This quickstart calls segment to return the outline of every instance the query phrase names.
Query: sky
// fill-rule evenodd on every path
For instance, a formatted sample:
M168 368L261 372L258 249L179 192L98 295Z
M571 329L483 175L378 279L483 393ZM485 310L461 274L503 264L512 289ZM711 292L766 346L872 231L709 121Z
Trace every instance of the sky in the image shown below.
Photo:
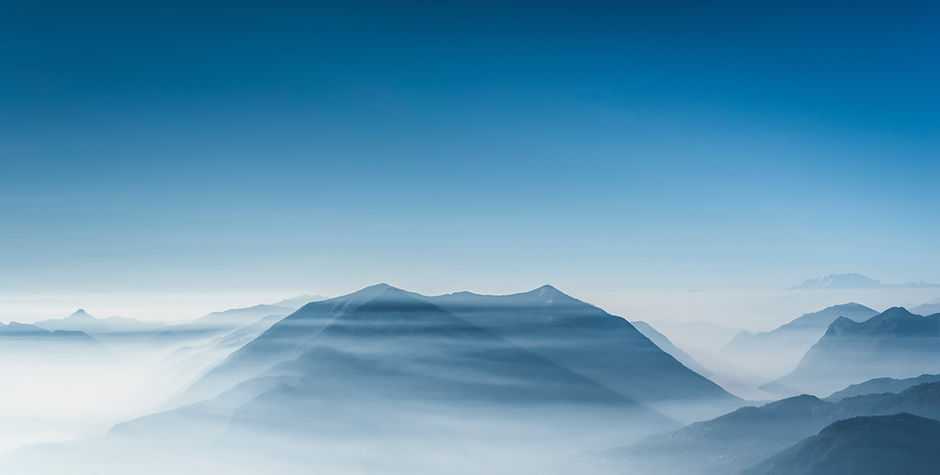
M311 293L335 296L379 281L430 294L464 290L501 293L526 290L548 283L575 295L600 296L614 304L631 292L776 291L828 273L859 272L887 282L940 281L940 202L936 186L940 178L940 7L930 2L775 2L444 2L152 2L65 2L13 0L0 3L0 318L10 320L40 301L101 302L119 298L138 310L157 301L174 317L223 300L241 303Z

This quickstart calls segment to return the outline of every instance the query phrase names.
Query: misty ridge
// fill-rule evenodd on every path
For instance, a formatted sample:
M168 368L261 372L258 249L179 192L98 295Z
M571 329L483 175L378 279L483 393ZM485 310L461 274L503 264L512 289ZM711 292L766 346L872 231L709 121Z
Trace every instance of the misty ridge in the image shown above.
M65 318L0 325L4 375L24 389L4 396L2 422L0 468L6 473L281 473L672 473L846 473L881 473L862 447L881 444L878 460L906 460L905 473L929 473L937 439L924 440L917 434L931 434L940 411L940 315L917 315L897 306L880 312L858 303L837 304L801 316L767 333L741 332L706 353L699 344L687 351L669 339L676 327L628 321L548 286L512 295L484 295L462 292L428 297L380 283L334 299L311 296L211 313L188 323L165 324L118 317L96 318L82 309ZM750 389L760 400L739 397L716 381ZM898 434L886 444L882 433Z

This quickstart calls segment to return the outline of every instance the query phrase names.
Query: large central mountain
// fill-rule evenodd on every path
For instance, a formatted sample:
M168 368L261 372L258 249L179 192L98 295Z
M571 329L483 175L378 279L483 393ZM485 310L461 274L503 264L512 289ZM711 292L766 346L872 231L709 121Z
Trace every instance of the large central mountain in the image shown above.
M857 322L843 317L833 322L822 338L810 349L791 373L767 386L783 393L811 392L817 394L827 394L851 384L878 377L889 377L902 378L940 372L940 314L928 316L915 315L900 307L894 307L863 322Z
M211 397L243 381L291 376L320 388L309 388L323 395L322 381L334 381L352 391L388 380L387 390L408 379L410 388L426 387L427 394L439 391L451 398L525 395L527 399L566 401L590 401L616 398L643 403L680 419L700 417L737 405L740 401L664 352L623 319L546 286L526 293L502 296L479 295L465 292L428 297L379 284L348 295L308 304L270 328L193 385L184 397L191 401ZM453 387L457 383L486 383L489 387Z

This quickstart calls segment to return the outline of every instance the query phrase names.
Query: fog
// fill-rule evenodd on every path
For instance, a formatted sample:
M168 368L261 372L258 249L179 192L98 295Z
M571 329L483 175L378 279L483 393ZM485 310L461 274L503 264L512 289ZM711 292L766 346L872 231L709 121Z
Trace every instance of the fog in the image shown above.
M774 325L728 326L748 320L738 313L764 299L767 311L752 321L783 323L851 298L884 311L875 302L920 298L922 291L813 292L754 294L713 322L714 309L689 314L686 320L651 319L651 325L708 371L706 379L669 356L623 319L548 286L504 297L460 293L427 297L381 284L342 297L309 303L290 315L263 315L271 305L213 314L195 322L113 331L96 319L91 334L10 327L1 342L0 377L12 390L0 392L0 472L21 474L386 473L729 473L749 467L847 416L887 415L897 409L932 418L937 403L913 383L892 382L897 399L859 394L839 402L822 401L832 392L877 376L907 377L940 370L933 336L884 334L877 323L835 323L855 332L842 339L832 335L781 339L760 358L740 357L723 350L742 328L774 329ZM870 320L899 319L930 330L933 320L892 309ZM676 302L669 315L682 314L684 305L714 303L730 296L700 295ZM868 334L879 335L879 348L893 356L882 367L871 363L881 357L868 351ZM863 362L868 371L848 371L853 364L825 366L835 355ZM781 299L790 303L782 310L771 305ZM786 399L803 391L814 395Z

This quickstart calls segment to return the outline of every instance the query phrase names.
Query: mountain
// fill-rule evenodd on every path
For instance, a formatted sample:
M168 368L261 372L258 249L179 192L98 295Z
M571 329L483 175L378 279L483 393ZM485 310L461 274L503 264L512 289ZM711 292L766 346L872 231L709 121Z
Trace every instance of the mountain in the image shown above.
M230 329L249 325L261 319L270 315L279 315L286 316L296 310L296 308L286 306L270 304L260 304L249 307L233 309L211 313L204 316L187 325L191 327L202 328L221 328Z
M848 385L877 377L905 378L923 374L940 372L940 315L924 316L915 315L900 307L894 307L864 322L858 322L841 317L832 323L822 338L808 350L794 370L785 376L764 386L769 390L784 394L789 393L810 392L818 394L830 393Z
M712 372L700 364L691 356L683 350L675 346L669 339L659 332L648 323L641 321L635 321L630 323L658 347L676 359L688 368L703 376L707 377L711 376Z
M750 369L778 376L792 369L811 346L821 338L832 322L841 317L860 322L870 318L879 312L860 304L852 302L844 304L831 306L819 311L805 314L771 331L754 334L743 330L731 340L721 351L723 355Z
M306 294L280 301L273 304L275 306L291 308L296 310L306 304L315 301L323 300L327 297L316 295Z
M884 284L879 281L863 275L855 273L848 273L846 274L832 274L818 278L809 279L797 286L791 287L787 290L812 290L829 289L833 290L840 289L871 289L884 287Z
M826 398L827 401L836 402L849 397L870 394L895 393L899 393L911 387L922 384L940 381L940 374L925 374L920 376L912 378L897 379L893 378L877 378L869 380L863 383L854 384L842 390L836 392Z
M857 417L836 422L820 431L818 435L809 438L743 472L747 475L777 475L800 474L811 475L868 474L875 475L901 473L910 475L935 474L940 466L940 421L902 413L897 415Z
M739 400L661 350L625 320L547 286L524 293L501 296L479 295L467 292L427 297L380 284L343 297L309 303L236 352L192 387L187 398L197 400L212 396L273 366L300 357L313 341L336 347L326 336L336 331L326 329L346 319L346 315L373 301L404 299L424 303L427 307L416 307L413 313L403 312L395 318L420 322L433 307L539 357L573 371L629 399L650 405L675 417L684 418L722 411L739 404ZM351 344L356 347L362 345L354 340Z
M856 273L849 273L845 274L831 274L823 277L810 279L805 281L800 285L788 288L787 290L833 290L856 289L899 288L925 288L940 287L940 285L928 283L923 281L917 282L909 282L899 285L885 284L875 279Z
M628 376L642 377L636 366L646 364L646 380L636 380L640 389L664 380L657 379L658 363L680 374L678 384L705 380L660 350L625 321L549 288L503 297L449 294L446 298L425 297L380 283L348 295L308 304L276 324L237 351L193 385L182 400L204 401L123 424L113 429L117 436L174 434L196 422L214 421L217 430L238 434L294 434L298 437L367 436L377 432L401 437L416 432L438 436L468 431L486 421L502 430L513 427L542 435L583 433L584 440L603 432L632 437L679 424L595 376L604 375L619 364ZM573 366L592 364L605 357L621 358L624 354L637 359L605 362L594 375L584 374ZM501 336L480 322L502 329L506 334L530 333L537 339L526 342L540 351ZM617 334L628 336L620 345L636 349L610 351ZM562 349L553 338L566 333L571 344ZM591 354L585 354L590 337L600 337ZM545 356L545 352L565 357L569 365ZM449 308L461 308L462 316L434 302L447 302ZM726 393L724 401L736 401Z
M700 320L686 321L655 320L647 322L661 333L666 336L677 346L688 349L696 348L711 352L717 352L741 330L740 328L731 328Z
M62 330L50 331L35 325L12 322L8 324L0 323L0 340L3 344L2 350L7 351L23 349L32 350L38 349L33 347L36 343L46 342L69 345L74 345L94 347L100 347L99 343L93 338L87 334L79 331L68 331Z
M133 319L119 317L97 318L92 316L83 309L79 309L64 319L54 319L37 322L35 325L48 330L79 331L94 335L105 333L128 333L144 331L151 331L166 326L158 322L145 322Z
M652 436L629 446L602 453L606 465L627 473L720 474L733 473L755 464L813 434L835 421L858 416L882 415L906 412L935 419L940 418L940 381L916 386L897 394L876 394L846 398L837 402L827 402L810 395L801 395L755 407L745 407L711 420L692 424L673 432Z
M909 310L915 314L924 316L929 315L940 313L940 299L935 299L931 301L914 307Z

